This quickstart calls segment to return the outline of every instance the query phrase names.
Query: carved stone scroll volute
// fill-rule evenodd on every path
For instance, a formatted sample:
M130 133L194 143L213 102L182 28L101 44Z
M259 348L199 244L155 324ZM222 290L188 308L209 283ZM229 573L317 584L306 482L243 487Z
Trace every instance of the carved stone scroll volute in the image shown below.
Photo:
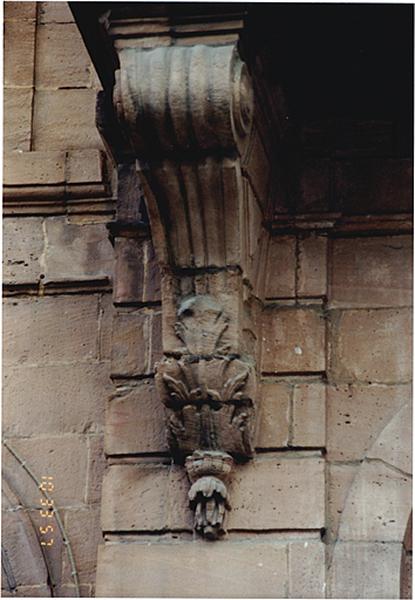
M230 318L216 300L208 295L189 297L181 303L177 312L176 333L183 346L178 348L174 357L166 357L157 367L156 379L160 395L169 412L168 427L170 446L177 462L184 462L192 486L189 492L190 507L195 510L195 529L210 539L215 539L224 532L225 509L230 508L227 484L235 461L244 460L252 455L252 437L255 390L255 370L248 360L231 354L231 347L227 340L227 332Z

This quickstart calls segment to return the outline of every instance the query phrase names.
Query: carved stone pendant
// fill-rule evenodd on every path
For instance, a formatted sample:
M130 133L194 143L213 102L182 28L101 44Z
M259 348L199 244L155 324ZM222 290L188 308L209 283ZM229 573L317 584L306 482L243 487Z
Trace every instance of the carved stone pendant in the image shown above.
M225 510L230 508L227 485L234 461L244 461L252 455L252 437L255 389L255 370L248 361L229 353L229 345L225 342L229 319L219 304L210 296L196 296L182 302L177 313L178 317L175 328L177 336L185 346L177 350L178 357L167 357L157 365L156 381L163 401L169 412L168 423L169 444L176 462L184 463L192 486L189 492L190 507L195 511L195 530L210 539L215 539L224 532Z

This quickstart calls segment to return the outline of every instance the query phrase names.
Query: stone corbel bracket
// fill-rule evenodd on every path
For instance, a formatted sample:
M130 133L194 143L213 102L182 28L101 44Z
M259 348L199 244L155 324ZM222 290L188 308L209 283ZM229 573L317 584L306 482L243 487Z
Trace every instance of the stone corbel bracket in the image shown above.
M152 48L124 47L118 50L120 69L116 71L113 101L123 138L129 142L128 154L136 157L138 174L142 183L150 220L152 238L162 269L163 346L164 358L157 366L156 380L160 396L169 413L168 424L170 446L176 462L184 464L190 480L189 503L195 514L195 529L207 538L215 539L225 532L224 517L231 504L227 487L234 464L248 459L253 453L252 441L256 394L256 351L246 331L255 331L246 300L249 290L246 268L248 219L245 182L242 172L242 161L248 147L253 121L254 102L250 77L234 43L219 45L172 45Z

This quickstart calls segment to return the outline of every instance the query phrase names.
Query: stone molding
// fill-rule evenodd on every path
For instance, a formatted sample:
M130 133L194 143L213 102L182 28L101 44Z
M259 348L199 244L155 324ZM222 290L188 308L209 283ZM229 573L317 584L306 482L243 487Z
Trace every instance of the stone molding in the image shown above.
M88 150L50 151L11 152L4 155L3 195L5 215L25 215L79 213L113 213L114 207L108 170L107 159L104 153L97 149Z

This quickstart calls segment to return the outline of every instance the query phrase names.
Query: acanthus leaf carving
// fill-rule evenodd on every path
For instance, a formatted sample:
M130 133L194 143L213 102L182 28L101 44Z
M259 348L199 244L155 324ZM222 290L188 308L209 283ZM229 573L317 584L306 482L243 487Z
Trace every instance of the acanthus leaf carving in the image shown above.
M194 529L209 539L215 539L225 532L224 521L226 510L230 509L227 485L234 462L247 460L253 453L252 438L255 409L256 381L254 367L247 358L229 353L229 346L226 342L226 333L230 318L216 300L208 295L192 297L182 301L177 312L176 334L184 345L175 356L166 357L157 365L156 380L160 395L169 413L168 422L168 434L171 450L177 462L184 463L192 485L189 492L189 504L195 514Z

